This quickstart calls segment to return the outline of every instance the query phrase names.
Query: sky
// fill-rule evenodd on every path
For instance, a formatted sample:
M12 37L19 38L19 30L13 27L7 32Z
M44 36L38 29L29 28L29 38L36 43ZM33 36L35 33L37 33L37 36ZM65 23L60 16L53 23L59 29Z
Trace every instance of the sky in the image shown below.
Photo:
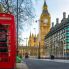
M56 24L56 18L59 18L59 22L60 24L62 17L63 19L63 12L66 12L66 18L68 16L69 12L69 0L46 0L47 6L48 6L48 10L50 14L51 18L51 22L55 22L53 23ZM39 23L40 22L36 23L35 22L35 21L40 19L40 16L42 12L42 8L44 3L44 0L32 0L33 4L33 6L35 9L34 15L35 13L36 15L32 23L32 26L31 26L29 31L27 32L28 31L23 32L23 35L26 35L24 36L25 38L27 37L28 39L30 31L31 33L36 34L39 32L39 25L38 27ZM26 43L26 39L23 41L24 46Z

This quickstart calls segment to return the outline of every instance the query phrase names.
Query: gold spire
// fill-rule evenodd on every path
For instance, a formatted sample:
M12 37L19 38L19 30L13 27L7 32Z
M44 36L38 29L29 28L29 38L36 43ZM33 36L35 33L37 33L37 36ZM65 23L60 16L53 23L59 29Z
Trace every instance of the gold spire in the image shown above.
M48 6L47 8L46 0L44 0L43 10L47 10Z
M46 0L44 0L43 10L42 14L46 14L49 15L48 8L47 3L46 5Z

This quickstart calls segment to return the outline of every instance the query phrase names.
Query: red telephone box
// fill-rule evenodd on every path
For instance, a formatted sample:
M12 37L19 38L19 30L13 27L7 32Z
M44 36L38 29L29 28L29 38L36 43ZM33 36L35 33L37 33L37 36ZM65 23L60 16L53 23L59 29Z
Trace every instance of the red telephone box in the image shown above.
M16 30L15 25L14 16L13 15L4 13L0 13L0 69L14 69L16 65Z

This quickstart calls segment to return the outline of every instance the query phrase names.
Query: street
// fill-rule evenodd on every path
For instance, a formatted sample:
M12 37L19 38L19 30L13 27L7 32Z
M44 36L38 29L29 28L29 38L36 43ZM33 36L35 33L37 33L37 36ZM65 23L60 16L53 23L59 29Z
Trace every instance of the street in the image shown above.
M65 62L62 63L60 62L48 61L35 59L25 59L24 61L27 65L28 69L69 69L69 63L63 63Z

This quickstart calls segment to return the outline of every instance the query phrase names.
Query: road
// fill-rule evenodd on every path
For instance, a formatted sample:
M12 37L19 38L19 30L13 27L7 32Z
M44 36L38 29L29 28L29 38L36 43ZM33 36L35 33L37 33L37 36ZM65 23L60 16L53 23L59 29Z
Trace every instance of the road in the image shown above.
M63 63L50 61L40 60L28 59L26 59L23 61L27 64L28 68L29 69L69 69L69 63Z

